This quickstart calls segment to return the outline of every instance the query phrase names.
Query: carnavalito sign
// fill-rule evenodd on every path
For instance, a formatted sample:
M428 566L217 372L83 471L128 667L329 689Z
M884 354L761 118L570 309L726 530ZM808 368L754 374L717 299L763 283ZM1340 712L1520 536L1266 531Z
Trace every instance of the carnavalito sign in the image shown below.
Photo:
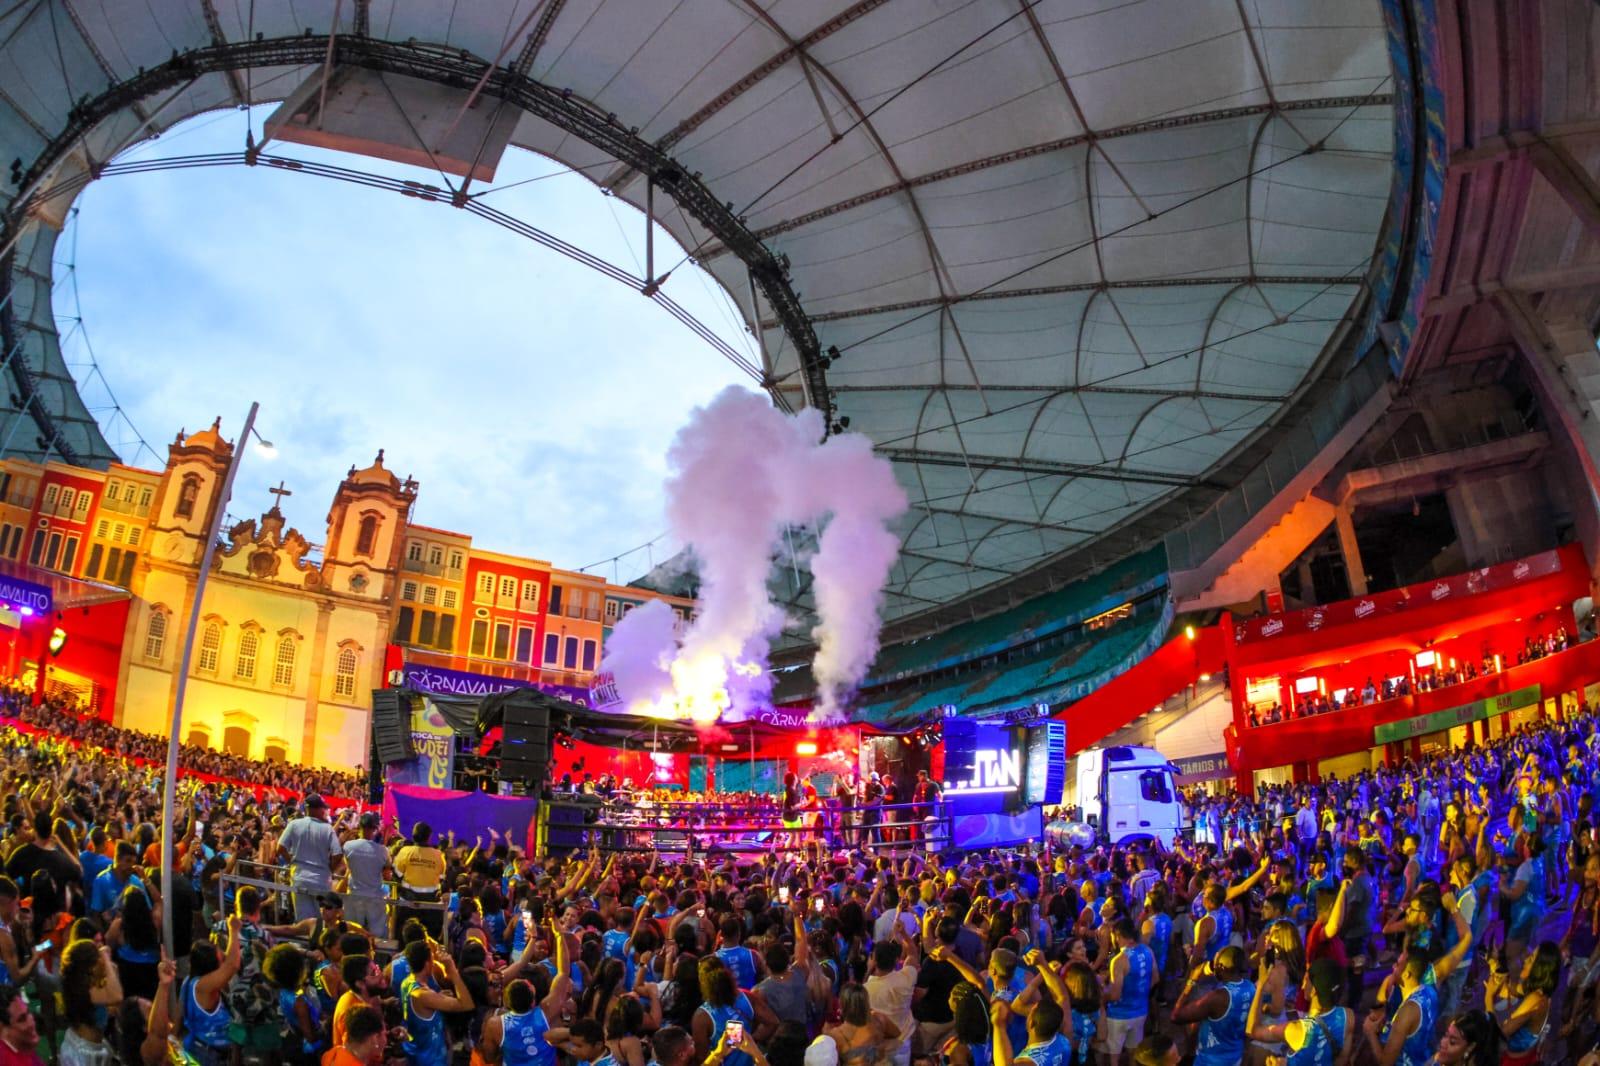
M1541 687L1536 684L1516 690L1463 705L1374 727L1374 744L1390 743L1445 730L1539 704L1541 700Z
M402 686L422 693L458 696L481 697L517 689L535 689L585 707L590 705L589 690L576 687L503 678L407 662L402 669Z
M750 715L747 720L784 729L804 729L811 725L809 709L773 707L758 711Z
M1562 568L1560 552L1553 550L1517 560L1471 571L1435 581L1281 614L1272 614L1237 623L1235 627L1235 642L1246 644L1288 635L1314 633L1327 627L1372 619L1451 600L1509 588L1559 572Z
M0 601L23 613L44 614L50 612L53 606L53 595L50 587L8 576L0 576Z
M1179 780L1187 783L1221 779L1234 776L1226 751L1208 754L1172 759L1173 764L1177 767Z

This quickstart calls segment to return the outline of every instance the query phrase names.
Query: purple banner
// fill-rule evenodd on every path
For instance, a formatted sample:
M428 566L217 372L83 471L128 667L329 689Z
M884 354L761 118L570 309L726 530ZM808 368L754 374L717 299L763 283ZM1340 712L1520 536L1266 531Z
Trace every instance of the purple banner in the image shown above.
M407 662L402 668L403 686L423 693L468 697L480 697L516 689L531 688L569 701L583 707L591 706L589 690L577 687L498 677Z
M434 842L442 842L452 830L458 842L473 843L481 837L485 848L491 846L487 830L491 828L532 854L534 850L538 798L500 796L487 793L428 788L414 785L391 784L386 788L383 810L385 820L396 819L401 833L408 836L417 820L425 822L432 828Z

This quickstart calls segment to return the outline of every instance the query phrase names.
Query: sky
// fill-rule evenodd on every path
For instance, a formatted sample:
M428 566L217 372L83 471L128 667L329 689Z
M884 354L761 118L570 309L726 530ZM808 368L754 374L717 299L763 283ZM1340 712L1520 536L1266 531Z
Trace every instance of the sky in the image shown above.
M323 542L328 503L349 466L365 467L382 447L388 469L421 483L413 521L472 534L475 545L631 580L679 547L661 536L667 445L692 408L747 376L640 294L481 218L392 193L266 167L228 166L119 175L96 182L81 195L75 233L57 245L58 277L74 262L82 328L62 345L80 377L90 351L127 418L162 459L141 451L121 429L108 434L129 463L159 467L176 432L197 430L222 415L224 436L235 437L252 399L262 404L256 426L277 447L274 459L247 452L229 513L251 518L272 505L267 489L282 480L292 492L284 512L312 543ZM499 188L483 201L642 276L644 216L548 159L510 148L495 178ZM753 362L756 347L725 294L709 276L685 264L663 289ZM247 115L232 111L201 116L122 157L161 158L242 149ZM437 173L295 145L278 145L281 154L437 183ZM677 262L682 251L658 228L656 261ZM56 289L57 319L75 315L70 282ZM107 402L96 381L83 389L92 409Z

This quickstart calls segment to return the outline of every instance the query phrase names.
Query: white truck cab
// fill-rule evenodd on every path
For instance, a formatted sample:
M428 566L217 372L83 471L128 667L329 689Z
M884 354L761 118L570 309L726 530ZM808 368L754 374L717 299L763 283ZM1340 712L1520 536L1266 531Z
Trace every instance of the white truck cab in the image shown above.
M1183 811L1174 782L1178 771L1160 752L1147 747L1115 746L1083 751L1077 757L1076 797L1084 821L1094 829L1096 838L1113 845L1144 839L1157 838L1168 844L1183 825Z

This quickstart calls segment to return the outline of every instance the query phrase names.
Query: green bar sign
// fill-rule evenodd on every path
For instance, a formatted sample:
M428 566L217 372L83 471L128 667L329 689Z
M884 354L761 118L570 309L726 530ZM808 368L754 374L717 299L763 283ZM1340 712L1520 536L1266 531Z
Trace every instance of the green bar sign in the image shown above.
M1374 744L1390 743L1444 730L1539 704L1541 697L1541 687L1537 684L1460 706L1380 725L1374 727Z

